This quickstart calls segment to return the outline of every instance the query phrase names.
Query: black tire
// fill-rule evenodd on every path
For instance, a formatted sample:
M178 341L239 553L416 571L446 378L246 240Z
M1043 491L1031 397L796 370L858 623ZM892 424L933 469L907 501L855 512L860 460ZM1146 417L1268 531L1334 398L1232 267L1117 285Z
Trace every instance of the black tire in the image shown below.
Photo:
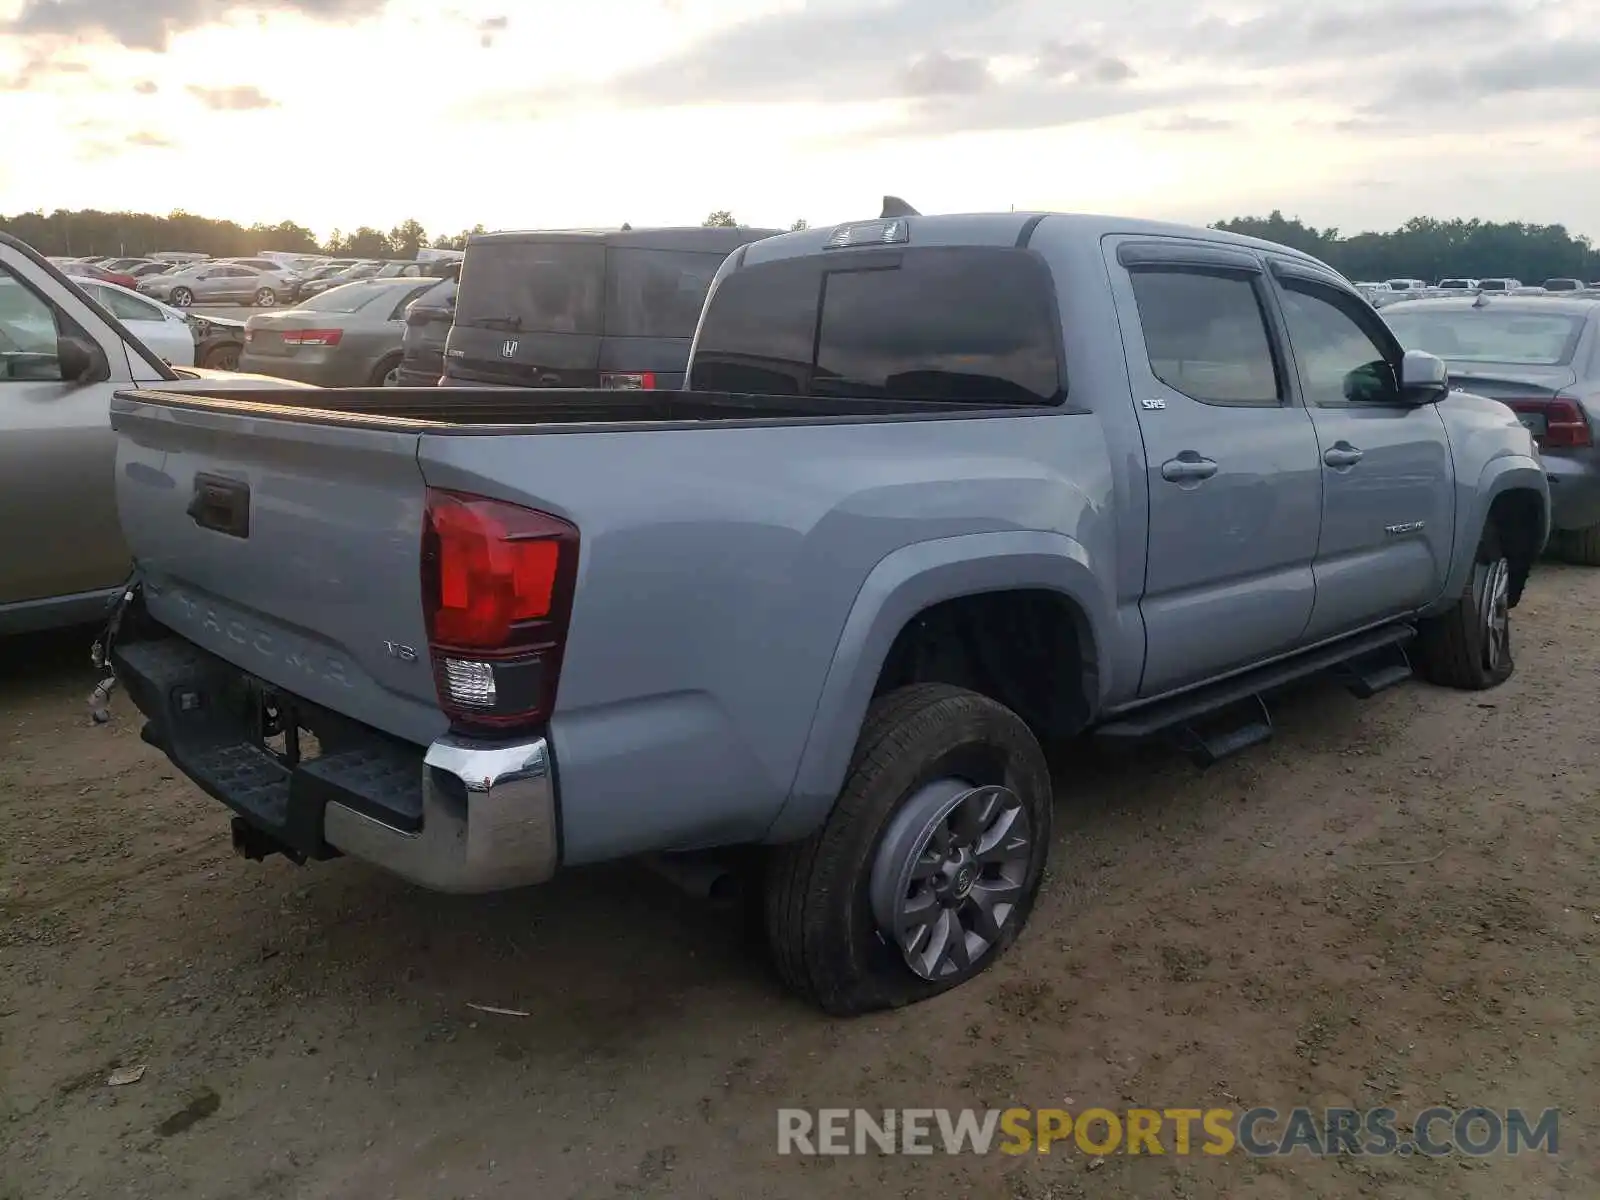
M1511 643L1508 609L1494 619L1489 611L1496 604L1491 592L1509 584L1510 565L1503 552L1494 526L1486 527L1475 556L1473 569L1459 598L1449 611L1421 622L1416 647L1416 665L1420 674L1434 684L1465 690L1483 690L1497 686L1512 676L1515 666ZM1493 619L1504 621L1498 647L1490 632Z
M254 307L265 308L275 307L277 303L277 295L274 289L265 286L256 292L254 298Z
M200 366L208 369L232 371L237 371L241 348L240 344L233 342L225 342L206 349L201 356Z
M380 361L374 369L368 381L369 386L377 387L386 386L385 382L390 373L396 371L401 364L403 355L393 354Z
M181 309L190 307L193 303L194 296L191 290L185 287L178 287L171 293L171 302L173 306Z
M1564 561L1578 565L1600 566L1600 525L1580 529L1557 531L1552 539L1552 549L1555 555Z
M967 981L997 961L1028 919L1042 880L1051 837L1052 791L1045 755L1027 726L1012 711L985 696L942 684L917 684L880 697L870 707L841 793L823 827L803 841L776 848L768 865L765 900L768 943L779 975L794 992L833 1015L853 1015L922 1001ZM1001 784L1015 794L1029 823L1031 839L1021 890L997 940L955 975L931 980L912 972L898 946L881 932L872 907L871 888L876 854L894 815L926 784L956 778L978 785Z

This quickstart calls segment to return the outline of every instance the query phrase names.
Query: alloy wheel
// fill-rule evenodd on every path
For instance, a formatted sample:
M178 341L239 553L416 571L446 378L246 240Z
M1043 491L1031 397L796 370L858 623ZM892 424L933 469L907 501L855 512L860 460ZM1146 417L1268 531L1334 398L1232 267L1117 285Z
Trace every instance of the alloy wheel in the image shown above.
M898 949L909 969L930 982L968 972L1001 941L1023 898L1032 846L1032 832L1027 812L1017 795L1006 787L946 778L924 786L906 801L887 829L874 863L870 886L872 911L882 935Z

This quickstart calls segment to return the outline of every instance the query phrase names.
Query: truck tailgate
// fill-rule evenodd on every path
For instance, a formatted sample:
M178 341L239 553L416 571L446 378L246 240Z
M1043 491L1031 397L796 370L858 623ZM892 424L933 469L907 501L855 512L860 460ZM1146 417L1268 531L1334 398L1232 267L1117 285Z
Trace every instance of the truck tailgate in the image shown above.
M204 648L285 690L414 743L426 744L446 729L429 665L421 593L420 551L425 494L414 431L269 419L241 409L166 407L121 396L112 411L117 434L117 501L123 531L144 576L146 605L155 618Z

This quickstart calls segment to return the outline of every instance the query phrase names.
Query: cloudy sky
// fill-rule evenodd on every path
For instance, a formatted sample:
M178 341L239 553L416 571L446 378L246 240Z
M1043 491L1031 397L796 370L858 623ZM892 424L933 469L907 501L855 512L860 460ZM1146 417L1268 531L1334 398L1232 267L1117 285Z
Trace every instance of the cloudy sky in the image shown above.
M1416 214L1560 222L1600 240L1600 0L582 0L0 0L0 213L61 207L195 212L247 221L297 219L319 231L417 218L433 233L468 227L695 222L715 208L757 225L836 221L871 213L886 190L929 212L1029 208L1105 211L1197 221L1280 208L1318 225L1387 229Z

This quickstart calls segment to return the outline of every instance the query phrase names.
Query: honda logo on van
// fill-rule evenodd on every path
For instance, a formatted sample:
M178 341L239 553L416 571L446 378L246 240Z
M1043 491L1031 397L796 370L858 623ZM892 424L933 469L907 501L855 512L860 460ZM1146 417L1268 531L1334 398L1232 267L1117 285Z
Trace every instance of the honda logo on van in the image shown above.
M502 343L501 350L501 354L503 358L511 358L515 356L519 345L518 341L513 339L508 339Z

